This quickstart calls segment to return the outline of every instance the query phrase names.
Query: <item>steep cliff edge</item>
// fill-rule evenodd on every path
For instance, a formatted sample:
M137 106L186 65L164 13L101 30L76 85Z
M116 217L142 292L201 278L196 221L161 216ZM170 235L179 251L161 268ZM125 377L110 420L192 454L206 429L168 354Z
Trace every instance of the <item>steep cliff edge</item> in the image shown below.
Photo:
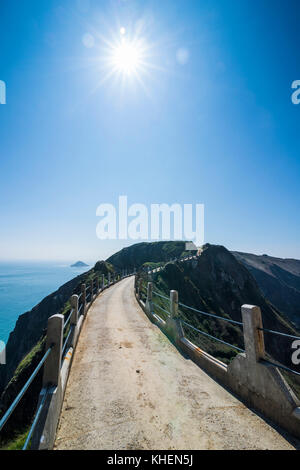
M232 254L222 246L211 245L207 244L198 258L192 261L184 263L168 263L164 269L153 276L153 280L159 289L168 295L170 289L174 289L178 291L180 302L200 310L234 320L241 321L241 304L251 304L261 306L264 327L285 333L296 334L295 329L285 314L279 311L265 298L251 272ZM241 328L227 323L203 316L186 309L181 309L184 319L200 329L227 342L235 345L243 349L243 337ZM295 367L291 362L291 340L269 334L265 334L266 351L274 358L290 367ZM197 335L198 344L212 354L226 362L231 355L227 348L209 341L201 335Z
M247 253L236 252L232 252L235 257L250 271L263 293L277 309L284 313L297 328L300 328L300 261L293 259L285 259L273 257L265 255L261 256Z
M41 302L30 311L19 316L14 329L10 334L6 348L7 365L0 365L0 394L8 383L21 360L25 357L38 342L41 338L46 327L48 318L53 315L60 312L64 305L72 294L84 280L87 274L83 274L62 285L58 290L44 298Z
M162 241L160 242L144 242L132 245L121 250L108 258L107 262L112 264L119 269L125 269L123 268L132 269L137 268L148 262L155 263L168 261L172 258L179 257L185 253L185 247L186 243L183 241Z
M44 342L48 318L57 313L64 313L68 311L69 305L68 301L72 294L80 294L80 287L83 282L88 282L95 273L107 275L108 272L114 272L113 267L104 261L98 261L94 268L76 277L63 285L56 291L45 298L36 306L30 311L20 316L13 331L10 335L6 348L7 356L7 365L0 365L0 416L8 408L36 367L44 353ZM30 393L26 394L1 433L1 438L3 442L7 439L24 430L30 423L35 410L41 386L41 374L39 374L30 388Z
M153 275L154 280L160 290L168 295L171 289L178 289L180 302L204 311L236 320L241 321L241 305L247 303L259 305L262 310L264 327L288 333L295 334L296 330L289 320L293 319L287 310L279 308L279 304L274 301L270 304L268 300L275 294L270 283L268 292L261 284L255 273L256 266L251 265L248 254L248 261L239 253L230 253L225 247L206 244L198 258L184 263L168 263L163 270ZM158 242L154 243L141 243L125 248L104 261L97 262L94 268L70 281L48 296L29 312L20 316L7 344L7 366L0 366L0 388L2 411L7 408L32 372L43 354L45 330L48 318L54 314L64 311L66 304L73 293L79 293L80 285L96 272L106 275L114 270L139 268L150 263L162 263L185 254L185 242ZM209 318L204 318L188 310L182 309L183 318L206 332L243 349L243 333L240 327ZM29 423L33 415L40 388L39 377L31 390L14 414L7 428L8 434ZM267 352L277 360L291 367L291 353L290 340L265 334ZM227 363L233 356L234 350L199 337L201 347ZM294 290L298 289L297 263L293 263L293 272L280 274L281 283ZM277 265L277 276L279 269L283 269L282 265ZM262 270L267 275L271 277L270 273Z

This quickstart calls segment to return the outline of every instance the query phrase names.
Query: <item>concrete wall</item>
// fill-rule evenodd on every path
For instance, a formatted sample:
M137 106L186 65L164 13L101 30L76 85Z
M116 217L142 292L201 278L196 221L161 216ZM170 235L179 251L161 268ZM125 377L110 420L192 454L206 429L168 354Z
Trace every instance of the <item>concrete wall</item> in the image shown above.
M220 383L230 390L243 400L248 406L252 407L294 435L300 438L300 403L287 384L278 369L271 367L264 362L264 346L262 333L257 328L261 323L260 308L253 306L242 306L244 336L246 353L238 354L228 366L203 351L185 337L180 320L177 315L178 303L178 296L175 291L171 291L171 316L165 321L153 312L151 283L149 283L146 304L139 299L139 286L135 283L136 297L140 305L150 320L159 326L172 341L197 364ZM31 448L40 450L53 448L65 391L74 353L87 311L92 302L87 304L84 314L78 318L78 299L73 299L72 304L75 308L71 321L73 332L69 347L63 359L62 366L60 361L62 344L62 316L56 315L50 319L51 325L47 334L47 340L48 344L55 342L55 346L49 357L49 361L45 363L44 378L44 386L41 392L38 408L46 392L46 399L33 434ZM95 297L104 290L102 286L97 293Z
M245 353L238 354L228 366L210 355L185 338L179 318L172 316L165 321L153 313L152 296L148 288L148 297L146 303L142 302L136 292L137 300L149 319L161 329L181 351L188 355L192 360L222 385L243 400L248 406L253 408L272 421L300 439L300 402L288 385L279 370L264 361L265 353L264 349L263 332L257 329L261 326L261 313L259 307L246 305L242 306L243 327L245 346Z
M73 296L71 300L71 305L73 308L73 314L70 322L73 332L69 342L70 346L66 351L62 362L61 363L62 349L63 323L64 319L62 315L56 315L50 318L48 323L47 338L47 345L54 344L54 347L49 356L49 361L45 363L43 382L43 388L41 391L37 408L38 410L46 392L46 399L36 425L32 438L31 449L36 450L51 450L54 446L57 428L58 424L69 374L78 339L88 310L97 296L104 290L115 283L120 282L114 279L110 284L105 286L101 285L101 288L97 285L98 290L92 302L87 303L83 314L78 319L78 296Z

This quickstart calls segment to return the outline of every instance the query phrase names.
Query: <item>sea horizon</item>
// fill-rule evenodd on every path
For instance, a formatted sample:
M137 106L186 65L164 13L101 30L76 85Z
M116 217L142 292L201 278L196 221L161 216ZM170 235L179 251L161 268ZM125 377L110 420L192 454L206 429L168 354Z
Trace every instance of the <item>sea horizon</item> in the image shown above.
M60 286L69 281L78 275L90 269L92 264L81 268L70 266L75 262L59 261L13 261L0 261L0 341L7 342L9 335L13 330L19 316L29 311L47 296L56 291Z

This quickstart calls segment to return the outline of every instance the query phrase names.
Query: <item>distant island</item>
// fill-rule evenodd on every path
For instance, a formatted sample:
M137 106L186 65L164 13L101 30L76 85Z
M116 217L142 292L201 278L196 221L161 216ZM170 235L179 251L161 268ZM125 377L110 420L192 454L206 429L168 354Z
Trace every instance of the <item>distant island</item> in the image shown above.
M85 263L81 261L79 261L71 265L71 267L85 267L90 266Z

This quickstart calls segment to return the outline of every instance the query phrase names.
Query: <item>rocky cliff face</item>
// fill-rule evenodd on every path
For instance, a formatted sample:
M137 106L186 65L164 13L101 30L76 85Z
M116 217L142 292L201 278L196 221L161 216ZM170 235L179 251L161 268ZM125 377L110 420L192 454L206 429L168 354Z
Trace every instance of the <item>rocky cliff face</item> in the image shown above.
M179 257L181 255L185 252L185 242L181 241L173 241L167 242L139 243L125 248L108 258L107 262L113 264L116 268L121 269L125 268L130 269L138 268L145 263L150 262L154 263L167 261L171 258Z
M236 259L243 263L253 276L263 293L277 309L284 313L297 328L300 328L300 261L293 259L284 259L272 257L265 255L260 256L246 253L232 252Z
M225 248L221 246L205 245L201 255L195 260L184 263L168 263L164 270L154 276L154 281L160 289L167 293L172 289L178 290L180 302L203 311L236 320L241 322L241 305L246 304L259 305L262 311L264 328L295 334L295 330L285 315L270 304L261 291L256 281L248 269L240 262ZM190 310L182 309L183 317L195 326L225 341L243 348L243 337L241 328L194 313ZM265 339L267 352L279 361L291 367L291 340L266 334ZM216 345L210 345L210 353L216 353L219 358L225 360L228 355L223 347ZM200 336L199 341L207 347L207 341Z
M53 315L60 312L64 305L72 294L77 290L78 286L87 275L83 274L66 283L55 292L46 297L36 306L30 311L19 316L15 328L10 334L6 349L7 365L0 365L0 394L11 378L20 361L26 356L42 337L47 325L48 318Z
M79 293L79 286L86 276L86 273L66 283L55 292L46 297L36 306L30 311L25 313L18 318L15 328L9 337L6 349L7 365L0 365L0 416L9 407L40 361L44 353L44 339L46 331L47 323L49 317L61 311L70 297L74 293ZM20 405L16 409L1 434L0 443L6 439L25 429L30 423L34 412L36 408L41 386L42 374L38 374L30 388L30 393L25 394Z
M217 246L206 244L198 259L183 263L168 263L163 270L154 275L154 281L159 289L168 295L171 289L178 289L180 302L204 311L236 320L241 321L241 305L245 303L259 305L262 310L264 328L271 329L293 334L297 333L289 319L297 323L300 289L300 262L289 260L288 266L268 257L258 261L254 256L237 253L232 254L222 246ZM92 270L75 278L44 299L30 311L20 316L7 344L7 366L0 366L0 387L2 410L7 408L32 372L43 354L43 339L48 318L52 315L61 311L72 294L79 293L80 284L94 273L105 274L121 269L139 268L145 263L163 262L184 254L185 242L159 242L155 243L141 243L125 248L111 257L105 262L98 262ZM182 308L181 316L195 326L236 346L243 348L243 335L240 327L202 316ZM37 380L32 390L9 424L11 431L30 422L34 412L41 384ZM277 360L291 367L291 341L266 334L265 338L267 352ZM204 349L226 362L231 358L234 352L199 336ZM271 300L272 304L268 302L267 297ZM285 298L291 293L289 299Z
M7 364L0 366L0 416L8 407L12 402L30 376L44 354L44 341L48 318L53 315L63 311L71 295L80 293L81 284L88 281L90 277L96 273L107 275L108 271L113 272L113 267L103 261L99 261L93 269L76 277L62 286L55 292L46 297L36 306L31 311L27 312L20 316L13 331L10 335L6 348ZM21 404L17 408L6 425L4 430L1 434L1 439L5 439L14 435L14 433L24 429L31 422L33 414L35 410L41 386L41 374L39 374L33 383L30 388L30 393L25 394Z
M46 330L48 318L56 313L60 313L72 294L79 294L81 284L94 273L103 274L107 277L108 272L114 272L114 268L109 264L104 261L98 261L94 268L76 277L63 285L56 291L45 298L36 306L30 311L19 316L15 328L10 334L6 349L7 365L0 365L0 395L3 390L13 375L18 365L23 359L41 339L44 335Z

